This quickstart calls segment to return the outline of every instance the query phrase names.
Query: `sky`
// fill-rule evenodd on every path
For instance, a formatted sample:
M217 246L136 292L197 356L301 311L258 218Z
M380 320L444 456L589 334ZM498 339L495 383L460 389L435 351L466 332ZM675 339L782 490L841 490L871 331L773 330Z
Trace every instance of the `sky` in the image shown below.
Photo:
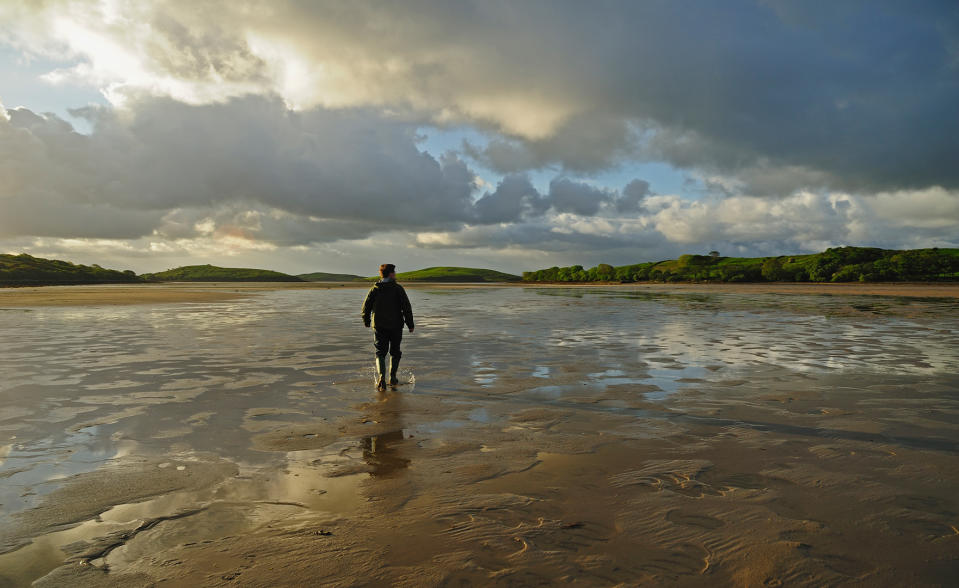
M0 250L148 273L188 264L370 274L385 261L402 271L437 265L487 267L511 272L566 265L626 264L718 250L722 255L784 255L849 245L891 248L959 247L959 4L953 1L801 1L773 0L476 1L168 0L0 0Z

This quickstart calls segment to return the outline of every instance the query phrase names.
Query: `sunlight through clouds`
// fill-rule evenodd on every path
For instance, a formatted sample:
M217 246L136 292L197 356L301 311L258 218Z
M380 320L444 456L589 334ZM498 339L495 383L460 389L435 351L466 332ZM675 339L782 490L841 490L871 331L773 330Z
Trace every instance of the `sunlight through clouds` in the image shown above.
M30 107L0 109L0 246L38 252L55 241L62 257L91 255L123 241L116 251L204 257L217 247L234 256L272 252L277 268L308 270L292 252L335 245L345 256L328 264L329 270L349 270L351 252L365 256L378 234L402 234L403 255L410 259L462 258L475 249L514 272L545 255L559 264L639 261L719 248L758 256L845 244L905 247L957 245L959 170L952 160L956 134L955 38L954 15L907 10L893 3L811 9L745 1L725 5L615 2L425 3L413 13L399 3L262 1L145 3L122 0L50 0L0 4L0 43L19 57L1 66L15 71L28 59L52 60L29 91L60 98L59 116ZM96 89L107 105L70 102L76 88ZM449 135L428 149L419 135L424 130ZM643 175L652 164L668 171L665 180ZM869 20L884 34L855 26Z

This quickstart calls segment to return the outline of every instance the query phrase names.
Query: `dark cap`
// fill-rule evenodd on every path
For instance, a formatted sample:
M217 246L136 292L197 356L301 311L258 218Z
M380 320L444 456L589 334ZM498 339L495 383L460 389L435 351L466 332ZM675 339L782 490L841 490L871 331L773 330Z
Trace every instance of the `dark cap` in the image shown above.
M387 263L380 266L380 274L382 278L388 277L391 273L395 272L395 265Z

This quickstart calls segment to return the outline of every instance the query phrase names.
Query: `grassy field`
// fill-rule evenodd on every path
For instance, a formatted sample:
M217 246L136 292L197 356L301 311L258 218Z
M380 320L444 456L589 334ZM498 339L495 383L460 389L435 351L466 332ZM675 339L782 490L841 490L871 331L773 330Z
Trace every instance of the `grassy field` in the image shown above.
M302 280L310 282L338 282L361 281L366 280L365 277L357 275L319 272L314 272L312 273L300 274L296 276Z
M209 265L196 265L179 267L162 272L142 274L142 278L151 281L187 281L210 282L227 281L250 282L292 282L305 281L296 276L270 270L246 268L227 268Z
M106 269L95 264L91 266L75 264L67 261L38 258L25 254L14 255L8 254L0 254L0 286L17 286L74 284L119 283L134 283L143 281L134 272Z

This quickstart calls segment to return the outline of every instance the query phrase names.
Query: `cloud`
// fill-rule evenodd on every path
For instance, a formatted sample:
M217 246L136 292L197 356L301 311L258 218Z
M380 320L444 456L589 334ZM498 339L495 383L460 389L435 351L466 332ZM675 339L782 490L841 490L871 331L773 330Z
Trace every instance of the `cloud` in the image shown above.
M481 162L505 174L557 165L575 173L607 168L628 160L661 159L679 167L723 174L754 176L747 193L786 195L797 189L829 188L868 192L959 186L959 167L952 162L959 122L953 111L959 95L956 81L959 16L949 3L923 2L921 11L897 2L840 1L813 8L796 2L725 2L659 3L616 1L598 3L535 1L509 4L481 1L456 3L424 0L417 5L295 1L120 3L92 0L49 0L42 3L4 3L5 40L29 51L73 57L78 64L51 77L95 84L119 105L144 92L194 104L221 102L246 94L277 95L296 110L370 108L436 124L466 124L492 133L489 145L469 147Z
M653 195L649 182L637 178L631 181L623 188L621 197L616 202L617 208L622 212L638 212L644 210L644 202L647 197Z
M251 96L208 105L190 105L167 98L142 98L130 109L87 107L73 112L90 120L93 132L84 136L53 114L40 115L19 107L0 120L0 171L1 237L29 236L55 238L124 239L150 238L154 251L164 242L180 243L190 239L237 239L289 247L358 239L391 230L455 231L468 226L507 223L519 227L548 213L590 216L611 205L632 212L649 191L647 182L635 179L622 195L565 177L553 178L546 193L540 194L525 175L511 175L474 201L478 181L474 172L452 153L437 159L417 149L413 124L356 109L291 111L278 99Z
M585 216L590 216L596 214L604 203L611 201L612 195L582 182L577 182L567 178L559 177L550 182L548 199L553 208L558 212L569 212Z
M218 104L194 106L163 98L142 99L133 110L89 109L81 113L94 123L90 136L74 133L69 124L52 115L41 116L24 109L9 110L9 120L0 119L0 197L5 213L0 224L0 235L135 237L160 229L165 214L174 209L282 211L288 217L262 216L265 224L310 227L316 241L328 240L330 231L337 237L357 237L400 225L412 228L470 220L475 173L452 154L438 160L416 148L414 126L360 110L330 110L290 111L278 99L245 97Z
M303 261L356 256L372 263L384 245L405 262L497 258L508 264L627 262L666 258L694 250L757 255L811 250L844 243L896 247L958 244L959 168L955 163L959 92L959 14L944 3L928 3L920 10L889 2L836 2L816 7L780 0L688 3L530 1L521 3L473 2L364 3L276 1L135 3L100 0L0 2L0 42L66 64L44 76L52 84L84 84L100 89L112 105L71 110L90 124L90 134L80 134L56 115L0 109L0 243L33 251L192 261L195 255L265 261L270 254ZM631 163L667 162L691 178L685 194L666 193L650 178L629 179ZM468 129L471 139L457 153L429 154L417 135L424 127ZM598 177L618 177L616 185L601 184ZM477 178L478 168L496 188Z
M542 169L559 164L563 169L574 172L587 172L612 168L641 155L642 131L626 117L600 114L596 112L585 112L572 115L549 134L537 138L496 136L483 146L474 145L468 141L464 142L464 152L483 165L501 173L514 173L535 169Z
M162 259L196 256L246 256L332 247L341 252L370 251L389 234L422 259L443 251L457 257L499 252L513 264L556 256L570 263L606 262L625 263L712 249L756 255L809 251L846 243L894 247L956 244L955 226L959 220L959 192L939 187L864 196L846 192L801 190L773 199L743 194L743 183L717 175L698 179L709 188L698 198L653 193L647 180L635 178L619 189L600 188L586 181L559 174L541 193L524 174L511 174L477 198L478 179L466 163L450 153L437 159L418 149L415 125L364 109L290 111L280 99L250 96L198 107L166 98L140 98L133 109L91 108L80 113L93 123L91 135L80 135L58 117L15 108L0 119L0 240L39 239L29 252L56 250L50 243L68 244L77 251L139 258L151 253Z
M911 228L948 232L959 233L959 194L949 192L940 187L935 187L913 192L879 193L869 202L879 222L902 228Z
M672 258L684 253L719 250L725 254L758 256L810 252L847 244L865 244L890 248L959 246L954 223L932 221L938 213L956 219L959 193L937 189L916 193L864 197L841 193L798 192L782 199L739 196L693 200L674 195L644 194L642 205L631 214L620 214L618 205L625 197L614 195L602 203L594 214L559 213L554 206L541 217L521 222L468 226L460 230L419 233L417 243L422 247L436 249L490 248L503 250L524 249L532 259L535 252L549 254L549 265L605 262L618 264ZM633 180L621 192L634 195L644 188L642 180Z
M507 222L515 222L525 217L540 214L548 207L548 203L533 186L527 177L522 175L508 175L500 182L494 192L487 192L475 203L476 217L481 224Z

